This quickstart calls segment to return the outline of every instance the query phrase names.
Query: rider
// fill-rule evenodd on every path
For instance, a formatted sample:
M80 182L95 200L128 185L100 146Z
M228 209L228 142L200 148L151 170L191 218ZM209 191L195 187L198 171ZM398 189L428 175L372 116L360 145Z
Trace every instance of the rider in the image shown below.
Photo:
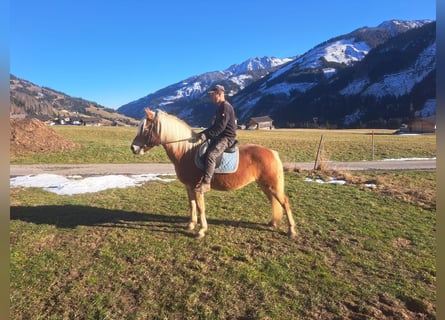
M230 103L225 100L225 88L221 85L218 84L208 91L213 103L217 105L215 121L209 128L199 133L197 137L202 140L210 139L210 143L207 149L205 165L205 174L200 186L195 189L195 191L203 193L210 190L210 184L214 173L217 157L220 155L235 142L236 132L236 125L234 109Z

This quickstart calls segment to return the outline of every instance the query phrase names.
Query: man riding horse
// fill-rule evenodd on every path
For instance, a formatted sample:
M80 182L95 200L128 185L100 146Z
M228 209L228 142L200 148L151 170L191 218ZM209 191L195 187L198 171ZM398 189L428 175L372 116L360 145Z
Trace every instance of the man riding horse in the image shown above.
M226 149L234 144L236 136L236 122L234 109L230 103L225 100L225 88L221 85L217 85L208 92L212 100L217 106L215 121L210 127L197 134L197 138L203 140L210 139L210 143L207 149L207 154L205 164L205 172L204 177L200 185L196 187L195 191L202 193L209 191L211 189L210 185L215 169L217 157L221 155Z

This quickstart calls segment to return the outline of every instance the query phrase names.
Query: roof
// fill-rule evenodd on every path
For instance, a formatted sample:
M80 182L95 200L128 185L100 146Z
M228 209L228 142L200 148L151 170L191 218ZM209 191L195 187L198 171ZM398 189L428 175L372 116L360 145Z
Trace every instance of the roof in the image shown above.
M260 117L252 117L248 120L258 123L265 122L271 122L274 120L272 119L268 116L262 116Z
M412 122L420 121L429 122L433 124L436 124L436 116L434 115L432 116L426 117L414 119Z
M101 118L95 118L91 117L93 118L82 118L82 120L86 123L96 122L100 122L101 120Z

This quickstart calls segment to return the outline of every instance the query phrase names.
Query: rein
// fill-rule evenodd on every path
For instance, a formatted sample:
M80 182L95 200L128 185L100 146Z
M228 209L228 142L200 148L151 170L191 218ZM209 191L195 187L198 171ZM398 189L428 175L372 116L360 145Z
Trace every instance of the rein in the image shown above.
M170 141L161 143L162 144L168 144L175 143L179 142L188 141L194 138L192 137L188 137L190 138L185 138L183 139Z

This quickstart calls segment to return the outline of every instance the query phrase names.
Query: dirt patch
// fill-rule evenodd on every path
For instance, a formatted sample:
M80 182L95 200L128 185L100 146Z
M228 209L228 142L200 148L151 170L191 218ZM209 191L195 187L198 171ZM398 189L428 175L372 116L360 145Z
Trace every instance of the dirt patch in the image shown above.
M37 119L10 119L10 155L12 158L16 155L35 153L40 153L56 151L65 151L75 149L80 147L80 145L74 142L68 141L59 135L51 128Z

